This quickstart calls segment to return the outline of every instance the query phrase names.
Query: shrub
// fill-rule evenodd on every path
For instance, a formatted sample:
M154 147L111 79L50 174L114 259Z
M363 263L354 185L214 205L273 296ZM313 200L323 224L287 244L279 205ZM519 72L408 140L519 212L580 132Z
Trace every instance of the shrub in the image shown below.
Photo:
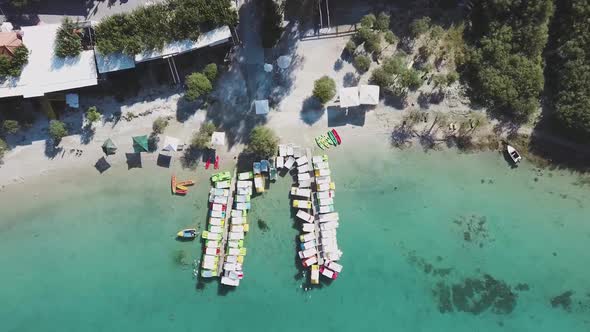
M393 33L394 32L390 30L386 32L385 31L384 37L385 41L389 44L395 44L398 40L397 36Z
M101 116L101 114L100 114L95 106L91 106L93 107L89 107L86 113L86 118L90 124L91 124L99 120Z
M351 55L354 54L357 47L356 43L352 40L349 40L346 45L345 48L347 52Z
M55 49L55 55L62 58L69 57L76 57L81 53L82 49L81 38L77 31L78 27L72 20L66 17L63 21L59 29L58 29L54 47Z
M448 85L450 85L454 83L459 80L459 74L455 71L451 71L453 72L449 72L446 76L446 80Z
M415 19L410 25L410 33L413 38L417 38L418 37L424 33L430 28L430 23L431 21L430 17L423 17L419 19Z
M332 99L333 99L336 94L336 85L333 79L327 76L324 76L314 82L313 96L317 98L320 102L323 105Z
M370 58L364 55L359 55L354 58L354 63L355 67L359 70L359 72L365 73L369 69L371 62Z
M203 73L209 80L211 82L215 81L215 80L217 77L218 73L218 69L216 64L214 63L210 63L203 69Z
M5 141L0 138L0 160L1 160L6 152L7 150L8 152L9 148Z
M392 85L394 81L393 78L392 74L389 73L382 67L378 68L376 68L372 73L371 75L370 82L379 86L383 89L384 89Z
M368 14L364 16L363 16L360 22L361 27L370 29L371 28L373 27L376 22L376 18L374 14Z
M413 69L406 69L401 75L400 83L403 88L408 88L411 90L415 90L419 88L423 83L423 81L420 76L418 71Z
M258 126L253 128L250 134L250 139L248 145L248 150L256 155L265 158L273 155L277 152L278 144L279 140L275 133L270 129L262 126Z
M371 29L364 27L362 27L358 29L356 34L355 36L359 43L359 44L369 39L371 35L375 34L374 33Z
M23 45L15 49L14 56L11 58L5 55L0 55L0 78L7 77L19 77L21 73L23 66L28 63L28 57L29 53L27 47Z
M212 134L216 129L215 124L208 122L204 122L201 126L198 132L194 134L191 140L191 147L197 149L204 149L208 147L210 143Z
M381 38L379 34L373 33L371 33L365 42L364 47L367 52L373 53L377 53L377 54L381 52Z
M162 134L169 123L167 119L163 117L158 117L153 123L152 128L154 133L158 134Z
M377 17L374 26L374 28L380 31L385 31L389 29L390 21L390 15L386 14L385 12L381 12Z
M67 135L68 135L68 131L65 124L63 122L56 120L51 120L49 124L49 134L54 141L55 143L59 143L60 140Z
M5 120L2 125L3 131L8 134L13 134L17 133L20 129L20 125L19 125L18 121L14 120Z
M186 81L185 82L187 89L185 94L185 98L190 101L194 101L203 95L209 94L212 90L212 85L208 78L204 74L200 73L192 73L186 77Z

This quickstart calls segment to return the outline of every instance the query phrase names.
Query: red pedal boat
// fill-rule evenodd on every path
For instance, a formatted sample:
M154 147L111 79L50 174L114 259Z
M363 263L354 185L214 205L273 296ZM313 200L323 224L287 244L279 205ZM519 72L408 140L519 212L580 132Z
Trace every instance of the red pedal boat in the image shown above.
M205 166L206 169L209 169L211 162L211 158L208 158L206 163Z
M214 165L214 169L217 169L215 170L219 169L219 156L216 156L215 162Z
M341 143L341 139L338 133L335 129L332 129L332 132L337 141L340 146Z

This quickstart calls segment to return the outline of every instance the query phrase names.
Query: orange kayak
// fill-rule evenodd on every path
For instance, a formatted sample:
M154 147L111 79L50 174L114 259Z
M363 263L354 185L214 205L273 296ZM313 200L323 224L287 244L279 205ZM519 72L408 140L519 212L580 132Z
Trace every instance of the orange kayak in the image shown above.
M172 175L171 179L171 183L172 193L175 194L176 194L176 187L177 185L176 180L176 176L174 175Z
M191 186L195 184L196 183L192 180L188 180L184 181L178 182L175 184L178 186Z

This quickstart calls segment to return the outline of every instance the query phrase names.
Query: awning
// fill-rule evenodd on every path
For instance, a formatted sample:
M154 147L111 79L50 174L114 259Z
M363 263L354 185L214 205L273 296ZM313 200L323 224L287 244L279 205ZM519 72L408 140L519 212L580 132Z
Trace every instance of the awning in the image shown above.
M221 146L225 145L225 138L226 140L225 132L215 132L212 134L211 143L213 145Z
M350 87L346 88L341 88L339 92L340 102L340 107L345 108L359 106L360 104L358 88L356 87Z
M268 114L269 112L269 104L268 100L255 100L255 108L256 114Z
M76 93L69 93L65 95L66 103L68 106L76 109L79 108L79 95Z
M117 148L113 141L109 138L103 143L102 148L105 154L110 155L108 154L113 154L116 152Z
M359 94L360 104L369 105L377 105L379 102L379 86L375 85L360 85L359 88Z
M142 136L138 136L132 137L133 143L133 148L135 153L146 152L148 152L148 138L147 134Z
M177 151L179 143L179 139L173 137L165 136L163 150L168 151Z

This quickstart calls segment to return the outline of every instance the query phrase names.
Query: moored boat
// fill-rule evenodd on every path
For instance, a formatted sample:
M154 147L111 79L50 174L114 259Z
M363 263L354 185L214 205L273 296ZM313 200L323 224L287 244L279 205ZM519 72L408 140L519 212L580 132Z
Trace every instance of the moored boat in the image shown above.
M197 234L197 233L196 229L185 229L178 232L177 235L178 238L188 239L192 239L196 238Z
M508 153L514 164L518 164L522 159L522 158L518 152L515 148L509 145L506 145L507 153Z
M342 142L340 137L338 133L335 129L331 129L333 130L331 131L336 139L339 145L342 143L340 142Z
M319 266L316 264L315 264L311 266L311 274L310 276L311 284L319 284Z
M338 142L335 136L332 131L329 131L328 134L328 136L332 144L332 145L337 146L338 144Z
M176 176L174 175L172 175L171 180L171 185L172 193L175 194L176 194L176 187L177 185L176 180Z

